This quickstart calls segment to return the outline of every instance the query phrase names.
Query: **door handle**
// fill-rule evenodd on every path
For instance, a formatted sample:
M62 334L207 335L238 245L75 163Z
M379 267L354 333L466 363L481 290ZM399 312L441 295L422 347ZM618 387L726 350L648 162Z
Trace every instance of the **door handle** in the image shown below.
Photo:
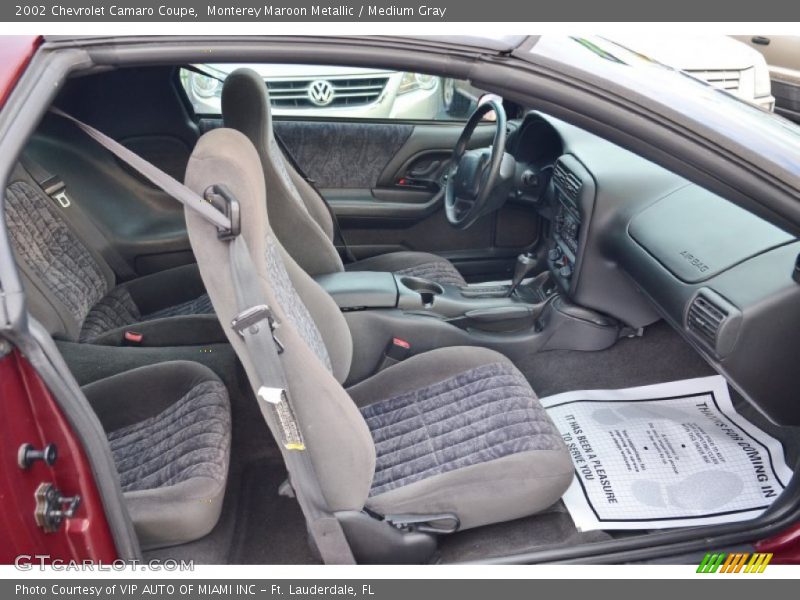
M442 162L434 160L429 163L414 167L407 173L407 177L414 179L424 179L429 177L437 172Z
M765 45L763 46L769 45L771 41L769 37L761 36L753 36L751 39L752 43L754 44L761 45Z

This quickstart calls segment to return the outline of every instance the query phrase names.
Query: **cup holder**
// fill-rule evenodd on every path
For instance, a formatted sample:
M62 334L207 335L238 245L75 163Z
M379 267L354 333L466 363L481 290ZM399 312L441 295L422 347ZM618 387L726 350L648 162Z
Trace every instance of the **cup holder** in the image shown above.
M432 305L436 295L444 294L444 290L441 285L428 280L416 277L406 276L400 278L400 283L408 289L419 294L421 298L423 306L427 307Z

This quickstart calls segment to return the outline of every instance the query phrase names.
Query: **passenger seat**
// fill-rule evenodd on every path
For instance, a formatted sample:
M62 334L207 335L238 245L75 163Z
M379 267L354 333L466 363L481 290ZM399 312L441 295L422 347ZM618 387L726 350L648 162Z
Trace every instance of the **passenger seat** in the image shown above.
M6 188L5 217L10 239L25 286L30 312L43 323L54 337L78 342L116 344L122 343L126 331L146 329L151 339L159 345L224 341L216 318L192 319L198 315L213 315L213 309L201 281L196 265L186 265L139 278L117 285L114 271L92 246L78 236L52 200L21 165L17 165Z
M123 495L142 548L151 549L189 542L208 534L218 521L226 486L231 442L231 421L229 399L225 386L213 372L203 365L186 361L173 361L138 368L86 385L83 390L106 432L118 472Z

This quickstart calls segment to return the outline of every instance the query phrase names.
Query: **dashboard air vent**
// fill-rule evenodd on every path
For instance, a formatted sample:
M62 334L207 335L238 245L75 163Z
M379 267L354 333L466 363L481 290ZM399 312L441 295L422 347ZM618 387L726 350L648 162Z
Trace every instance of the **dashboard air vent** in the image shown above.
M741 320L741 312L717 294L708 288L701 288L690 303L686 316L686 326L688 330L714 351L717 356L722 357L731 351L735 342Z
M576 200L582 184L581 180L573 173L560 161L556 163L553 173L553 179L556 184L572 201Z
M707 342L714 347L720 327L727 315L724 311L702 295L698 295L692 303L688 312L688 327Z

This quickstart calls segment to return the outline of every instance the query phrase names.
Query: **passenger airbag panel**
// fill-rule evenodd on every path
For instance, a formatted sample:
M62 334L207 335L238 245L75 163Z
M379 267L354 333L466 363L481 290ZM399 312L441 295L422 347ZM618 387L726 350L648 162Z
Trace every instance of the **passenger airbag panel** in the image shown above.
M630 222L629 231L631 236L674 275L686 283L696 283L710 279L733 266L773 248L791 242L793 237L776 227L712 193L693 185L688 185L663 198L640 213Z

